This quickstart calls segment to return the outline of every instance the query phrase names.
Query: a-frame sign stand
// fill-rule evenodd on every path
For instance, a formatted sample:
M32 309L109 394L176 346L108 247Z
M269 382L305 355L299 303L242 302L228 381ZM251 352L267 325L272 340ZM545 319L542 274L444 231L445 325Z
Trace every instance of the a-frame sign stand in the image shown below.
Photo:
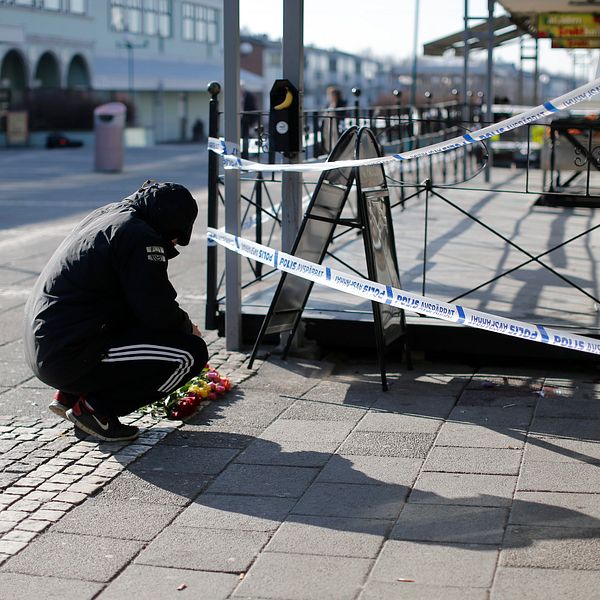
M400 289L400 282L388 190L383 164L335 169L321 174L290 254L318 264L322 263L330 245L337 225L354 228L362 234L367 268L367 278ZM249 366L253 364L260 344L265 335L277 333L289 333L283 353L284 359L288 352L313 286L313 282L283 272L268 312L263 322L251 355ZM403 310L389 305L372 302L376 345L383 389L388 389L385 361L386 346L403 336L408 365L411 369L410 354L407 343L405 314ZM382 156L375 135L367 128L351 127L342 134L327 161L372 158ZM342 218L342 213L355 181L357 193L357 216L352 218Z

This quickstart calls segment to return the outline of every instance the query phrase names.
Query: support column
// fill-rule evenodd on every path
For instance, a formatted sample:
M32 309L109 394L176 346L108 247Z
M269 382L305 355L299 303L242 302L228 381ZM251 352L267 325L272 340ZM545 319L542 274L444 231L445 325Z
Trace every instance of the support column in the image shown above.
M240 138L240 55L239 0L224 0L224 63L225 67L224 80L224 131L226 140L239 144ZM225 333L227 350L239 350L241 346L241 264L240 255L231 251L226 251L225 261L226 283L225 287L226 297ZM225 174L225 226L227 233L240 236L240 172L236 169L226 169Z
M493 61L494 37L494 8L495 0L488 0L487 42L487 70L486 93L486 120L489 124L493 122L493 112L492 108L494 99L493 78ZM492 144L490 143L488 146L489 159L485 171L485 181L489 183L490 179L493 160Z
M283 4L282 73L284 79L288 79L299 91L300 118L302 121L303 99L303 81L304 59L303 32L304 10L304 0L282 0ZM284 252L289 252L294 242L302 220L302 175L298 173L282 173L282 234L281 247ZM301 152L294 152L287 157L287 162L292 163L301 162ZM298 127L301 133L300 138L302 140L303 127L301 122Z
M468 100L468 69L469 47L469 39L470 35L469 30L469 13L468 0L464 0L464 28L463 39L464 43L463 54L463 76L462 97L464 110L462 119L463 123L468 120L469 109ZM468 150L465 146L463 150L463 179L467 179Z

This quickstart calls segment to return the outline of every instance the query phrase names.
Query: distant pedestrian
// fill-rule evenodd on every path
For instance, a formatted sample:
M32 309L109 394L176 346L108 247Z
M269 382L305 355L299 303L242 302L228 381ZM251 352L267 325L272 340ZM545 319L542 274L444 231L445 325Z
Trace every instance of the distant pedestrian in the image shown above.
M326 91L327 97L327 105L321 129L323 150L327 153L331 152L344 128L344 123L346 115L346 109L347 104L340 89L335 86L329 86Z
M64 240L43 270L26 304L24 341L27 362L37 377L57 390L49 410L75 423L76 427L102 440L112 441L136 439L139 428L122 424L118 418L167 395L200 372L207 362L207 349L198 328L176 301L176 292L168 279L167 262L179 254L174 245L188 245L198 210L196 201L185 187L178 184L147 181L140 189L120 202L107 205L91 213Z

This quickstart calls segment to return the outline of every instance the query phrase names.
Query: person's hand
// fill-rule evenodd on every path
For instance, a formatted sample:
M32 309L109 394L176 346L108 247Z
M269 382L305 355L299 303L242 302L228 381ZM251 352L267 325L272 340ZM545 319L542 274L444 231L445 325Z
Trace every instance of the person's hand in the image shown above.
M201 332L196 324L192 323L192 334L198 337L202 337L202 333Z

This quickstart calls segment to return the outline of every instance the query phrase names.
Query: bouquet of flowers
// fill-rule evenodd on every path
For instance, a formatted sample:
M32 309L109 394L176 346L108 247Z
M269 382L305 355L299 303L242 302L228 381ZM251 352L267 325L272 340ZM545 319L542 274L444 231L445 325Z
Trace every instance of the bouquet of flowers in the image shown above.
M229 379L221 375L207 364L200 375L190 380L186 384L163 399L147 407L146 411L155 416L165 416L170 419L183 419L194 414L203 400L214 401L230 390L232 385Z

